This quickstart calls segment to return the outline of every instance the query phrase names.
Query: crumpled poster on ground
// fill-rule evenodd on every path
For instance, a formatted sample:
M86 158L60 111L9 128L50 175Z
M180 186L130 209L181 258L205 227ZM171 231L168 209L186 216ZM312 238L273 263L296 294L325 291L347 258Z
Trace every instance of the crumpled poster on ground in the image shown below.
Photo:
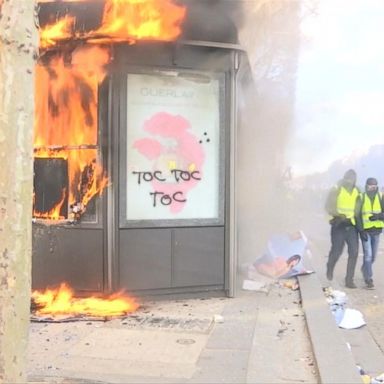
M313 273L313 272L305 267L303 258L308 249L308 240L302 231L298 231L293 233L283 233L273 235L268 241L266 249L262 256L255 260L249 267L248 272L251 273L253 269L260 274L275 279L285 279L299 275Z

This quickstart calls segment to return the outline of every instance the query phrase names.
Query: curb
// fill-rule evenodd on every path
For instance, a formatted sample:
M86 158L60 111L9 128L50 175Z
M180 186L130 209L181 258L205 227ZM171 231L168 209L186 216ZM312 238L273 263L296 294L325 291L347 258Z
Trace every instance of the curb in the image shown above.
M320 383L329 384L352 383L363 383L355 362L351 352L348 348L340 329L337 326L323 292L320 281L315 273L307 275L298 276L303 309L304 311L308 330L313 351L317 366L320 379Z

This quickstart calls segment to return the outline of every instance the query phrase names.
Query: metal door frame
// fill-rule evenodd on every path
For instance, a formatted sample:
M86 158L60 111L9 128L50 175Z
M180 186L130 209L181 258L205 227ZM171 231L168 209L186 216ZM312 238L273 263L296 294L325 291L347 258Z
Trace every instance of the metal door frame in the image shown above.
M228 297L236 297L237 271L237 229L236 194L236 159L237 115L237 74L240 64L240 56L241 46L232 44L211 44L204 42L181 42L188 46L219 47L230 51L231 67L227 74L225 82L226 94L226 99L230 106L230 110L226 116L229 120L228 125L225 129L228 135L226 142L226 159L225 166L228 179L225 186L225 195L228 200L225 204L225 254L224 258L225 264L225 291ZM123 112L120 103L124 98L124 87L118 87L119 93L115 90L119 82L118 77L112 75L109 82L108 91L108 108L109 112L108 123L108 174L111 175L112 185L108 189L106 200L106 228L105 232L106 238L106 285L109 291L114 291L118 286L118 259L117 254L119 223L119 219L115 209L118 205L118 187L113 186L119 178L119 162L120 130ZM152 66L147 68L156 68Z

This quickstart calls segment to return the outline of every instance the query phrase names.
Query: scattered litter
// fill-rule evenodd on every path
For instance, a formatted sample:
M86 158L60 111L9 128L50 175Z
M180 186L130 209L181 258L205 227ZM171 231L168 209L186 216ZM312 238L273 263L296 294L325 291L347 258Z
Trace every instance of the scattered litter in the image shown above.
M357 365L357 368L361 377L363 383L366 384L383 384L384 382L384 373L381 374L375 377L373 377L367 373L365 371L361 366Z
M367 324L366 323L361 312L355 309L345 308L348 300L346 293L338 290L333 290L330 286L324 290L329 305L337 325L341 328L346 329L354 329L359 328Z
M371 379L371 384L379 384L384 383L384 373L381 374Z
M288 328L286 324L283 320L280 320L280 327L277 333L277 337L281 337L284 332L288 330Z
M361 312L355 309L346 308L344 311L344 314L341 321L340 321L338 325L340 328L347 329L354 329L359 328L365 325L366 325L366 323Z
M245 279L243 282L242 288L243 290L247 290L263 292L268 292L268 288L266 283L264 282L252 280Z
M188 345L193 344L196 342L194 339L178 339L177 338L176 343L184 345Z
M156 315L153 313L150 315L132 315L127 317L121 321L121 325L125 328L132 329L158 329L181 330L185 332L193 331L194 332L207 332L211 325L213 320L211 316L204 318L181 318L177 316L173 317L164 316Z
M349 342L346 342L347 347L350 352L351 350L351 346ZM360 369L359 365L358 368Z
M364 370L361 366L357 365L357 370L358 368L359 373L364 384L370 384L371 382L371 378Z
M224 317L221 315L217 314L216 313L213 317L214 322L217 323L223 323L224 321Z
M292 290L298 290L299 288L299 284L296 278L293 279L285 280L280 284L283 286Z
M330 295L332 299L332 304L341 305L345 305L347 302L347 296L345 292L337 290L332 290L330 293Z
M360 365L356 365L356 366L358 370L360 375L365 375L365 371L363 369Z
M331 310L334 317L337 325L339 325L343 319L345 311L345 308L342 306L336 305L331 307Z

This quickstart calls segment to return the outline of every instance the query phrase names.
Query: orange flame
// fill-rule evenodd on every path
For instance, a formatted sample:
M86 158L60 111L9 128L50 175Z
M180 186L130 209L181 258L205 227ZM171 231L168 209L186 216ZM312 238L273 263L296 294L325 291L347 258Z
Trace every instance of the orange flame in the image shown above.
M173 4L172 0L107 0L104 7L102 23L98 29L80 33L73 31L74 19L70 17L66 17L53 24L47 26L40 31L40 47L45 48L50 47L63 40L74 38L84 39L94 43L119 41L120 42L133 42L140 39L149 39L167 41L175 40L180 34L181 30L180 26L186 14L186 8Z
M71 55L71 63L65 63L63 54L54 58L46 65L38 64L36 68L36 88L35 133L34 137L35 157L60 157L68 160L69 178L69 206L79 204L85 207L93 196L101 191L108 184L102 168L98 161L97 96L98 85L105 77L104 66L109 62L109 54L107 50L94 46L75 50ZM45 214L34 212L34 217L47 218ZM89 168L93 169L91 175L86 172ZM88 175L89 179L82 182L83 177Z
M121 316L135 311L140 305L132 298L121 293L117 293L104 298L99 298L94 296L86 298L76 298L72 289L66 283L62 283L57 289L47 289L44 291L33 291L32 298L39 308L36 312L37 315L42 315L49 314L54 316L63 315L103 317L106 316Z
M38 3L49 3L54 1L58 1L67 3L76 2L86 2L90 0L38 0Z
M157 39L169 41L174 40L180 33L180 23L183 19L186 11L184 7L177 6L168 0L108 0L104 10L102 25L94 34L105 34L112 37L122 37L138 39Z
M150 39L168 41L176 39L180 33L180 25L186 13L185 7L177 6L170 0L106 0L101 25L98 29L86 32L75 31L76 18L69 15L40 30L40 48L47 49L67 40L78 39L86 40L89 44L78 48L72 51L67 49L37 64L35 80L36 103L34 148L36 157L62 158L68 161L69 182L68 201L71 217L76 218L82 213L93 196L101 193L109 182L100 163L99 154L97 116L97 96L98 86L105 76L105 67L110 59L109 50L90 45L96 43L124 42L132 43L139 39ZM33 216L37 218L54 219L62 219L52 212L34 212Z
M67 16L60 20L55 23L49 25L40 31L40 48L46 48L55 45L57 41L71 38L73 34L73 27L75 19L72 17Z
M62 216L59 214L64 203L66 195L66 189L64 188L62 192L60 201L49 211L47 212L41 212L35 211L34 213L34 217L37 218L41 219L58 220L62 220L66 218ZM35 194L33 199L34 200L35 198Z

